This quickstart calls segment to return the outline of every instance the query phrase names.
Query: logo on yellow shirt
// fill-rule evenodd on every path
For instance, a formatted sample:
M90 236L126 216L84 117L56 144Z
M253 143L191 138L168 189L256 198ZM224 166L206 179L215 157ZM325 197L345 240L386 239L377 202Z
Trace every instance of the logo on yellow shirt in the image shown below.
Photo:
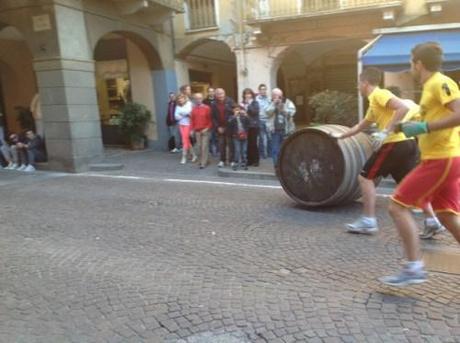
M447 96L451 96L451 94L452 94L450 89L447 83L443 83L442 86L443 91L444 91Z

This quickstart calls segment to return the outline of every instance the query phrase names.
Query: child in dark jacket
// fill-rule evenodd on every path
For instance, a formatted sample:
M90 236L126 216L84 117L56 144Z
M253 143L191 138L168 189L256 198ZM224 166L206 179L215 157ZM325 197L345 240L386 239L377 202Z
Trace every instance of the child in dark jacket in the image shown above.
M229 119L228 128L230 132L233 142L235 154L234 161L233 170L240 168L247 170L247 144L248 132L250 124L250 120L243 106L236 105L233 110L233 116Z

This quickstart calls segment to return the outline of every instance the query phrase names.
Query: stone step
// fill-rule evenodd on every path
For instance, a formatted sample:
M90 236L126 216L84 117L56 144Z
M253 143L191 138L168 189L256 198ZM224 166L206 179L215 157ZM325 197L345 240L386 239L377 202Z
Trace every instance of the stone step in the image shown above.
M89 165L89 170L92 171L111 171L122 170L124 167L124 165L120 163L95 163Z

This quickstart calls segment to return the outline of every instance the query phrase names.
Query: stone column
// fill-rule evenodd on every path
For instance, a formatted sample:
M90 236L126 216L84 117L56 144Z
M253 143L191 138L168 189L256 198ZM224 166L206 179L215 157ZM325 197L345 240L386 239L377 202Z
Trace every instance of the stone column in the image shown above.
M153 78L155 101L155 110L157 114L156 119L157 117L156 127L157 125L158 139L155 141L149 142L150 147L156 150L167 151L168 133L166 125L166 115L169 92L177 92L177 79L175 70L171 69L165 69L163 70L157 70L153 71Z
M85 171L91 161L103 156L103 150L101 134L100 120L95 87L94 70L94 61L78 61L63 59L36 61L34 67L36 71L42 108L46 143L50 169L74 172Z
M59 56L36 59L34 63L42 106L45 136L49 160L50 169L74 172L87 170L89 162L103 156L103 150L99 114L95 84L95 68L91 50L89 46L83 12L76 9L55 5L55 29L59 43Z

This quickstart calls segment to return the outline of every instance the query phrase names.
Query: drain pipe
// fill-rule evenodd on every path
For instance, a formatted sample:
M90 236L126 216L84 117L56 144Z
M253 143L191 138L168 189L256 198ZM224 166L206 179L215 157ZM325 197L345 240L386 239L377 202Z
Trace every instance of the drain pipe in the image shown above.
M382 37L382 35L379 35L362 48L359 50L357 55L358 59L357 71L358 81L363 69L362 56ZM361 121L364 117L364 105L363 98L358 88L358 111L359 121Z
M242 57L242 68L241 73L245 78L245 86L247 82L246 78L248 74L247 66L246 53L245 45L246 45L245 39L244 24L244 18L246 7L246 1L240 1L240 10L239 27L240 45ZM238 88L238 93L239 95L240 91Z

